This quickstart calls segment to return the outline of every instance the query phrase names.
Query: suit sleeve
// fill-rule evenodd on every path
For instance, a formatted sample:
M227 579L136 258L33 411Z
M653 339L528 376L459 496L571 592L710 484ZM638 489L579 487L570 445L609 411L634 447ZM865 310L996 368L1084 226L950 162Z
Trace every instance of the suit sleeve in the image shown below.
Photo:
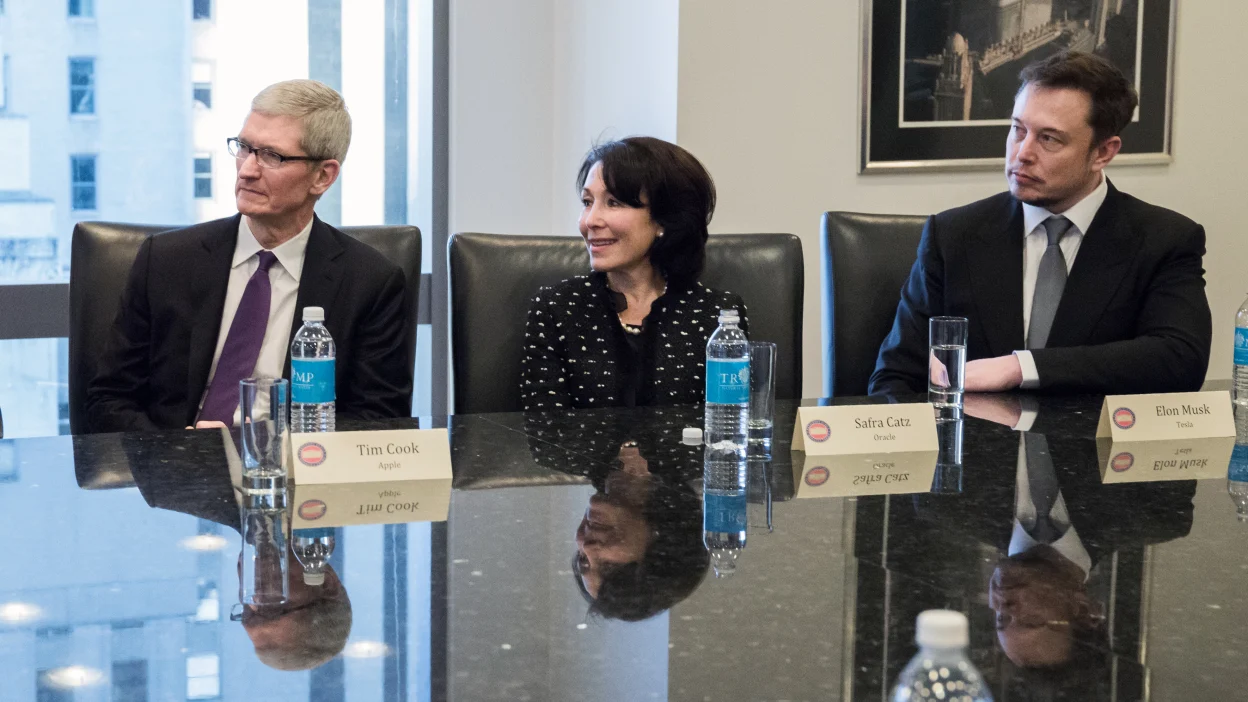
M522 402L525 411L546 410L572 407L564 345L560 340L562 324L555 320L551 289L543 288L531 302L526 322L524 356L522 360L520 384Z
M1205 249L1205 231L1198 225L1194 225L1159 262L1145 290L1138 313L1134 338L1098 345L1032 350L1039 375L1041 390L1065 393L1138 393L1194 391L1202 386L1208 366L1212 336L1211 315L1205 292L1202 259Z
M405 349L405 335L407 312L407 297L405 293L405 275L396 266L382 285L371 310L361 322L356 333L350 381L345 388L339 388L338 414L350 419L373 420L411 417L414 364L413 350Z
M123 295L97 375L89 383L86 395L86 414L91 432L158 431L159 427L148 416L145 409L150 391L150 363L151 321L147 286L152 242L149 237L141 246L131 269Z
M936 219L930 216L922 233L916 259L909 276L903 287L893 326L880 349L875 370L872 374L868 388L869 394L906 394L926 391L928 372L928 319L943 310L943 262L936 240Z

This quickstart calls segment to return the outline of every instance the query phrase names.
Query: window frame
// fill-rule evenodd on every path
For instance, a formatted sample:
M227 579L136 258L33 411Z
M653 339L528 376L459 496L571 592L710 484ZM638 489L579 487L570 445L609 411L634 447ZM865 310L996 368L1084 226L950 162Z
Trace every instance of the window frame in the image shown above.
M194 155L193 160L193 199L198 200L210 200L214 198L213 158L212 152L201 152ZM205 181L207 182L207 194L201 196L199 188L201 183ZM201 163L207 161L207 171L199 171Z
M69 108L69 115L76 118L93 117L97 114L96 97L96 79L97 61L95 57L89 56L71 56L68 60ZM75 67L89 66L89 73L86 85L75 85ZM78 109L84 98L89 100L88 110L82 110ZM81 97L75 99L76 91L81 91Z
M74 213L97 212L99 208L98 185L99 180L98 175L99 159L96 153L77 153L70 155L70 210ZM91 179L89 183L84 180L79 180L78 173L79 164L89 162L91 167ZM78 207L78 193L87 189L89 188L91 199L91 207Z

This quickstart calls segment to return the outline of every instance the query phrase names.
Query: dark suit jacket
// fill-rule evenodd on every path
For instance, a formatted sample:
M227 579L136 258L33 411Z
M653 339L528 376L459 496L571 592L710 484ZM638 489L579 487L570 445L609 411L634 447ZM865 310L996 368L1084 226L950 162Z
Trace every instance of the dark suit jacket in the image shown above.
M1085 235L1066 283L1046 348L1032 351L1043 391L1070 393L1130 393L1196 391L1203 383L1211 349L1211 316L1204 290L1202 259L1205 248L1204 228L1182 216L1120 192L1111 183L1105 200ZM1023 213L1021 203L1006 192L987 199L930 217L924 229L915 263L903 289L893 328L883 343L869 387L871 394L926 391L929 317L941 315L968 317L967 361L1007 355L1025 348L1023 322Z
M87 415L92 432L181 429L193 423L208 377L217 342L240 217L235 216L153 236L142 244L132 268L100 371L87 390ZM326 326L336 342L336 411L341 418L377 419L410 416L413 371L403 345L405 315L404 273L375 250L315 218L308 241L290 337L302 324L302 309L311 305L325 308ZM283 377L291 376L288 351Z

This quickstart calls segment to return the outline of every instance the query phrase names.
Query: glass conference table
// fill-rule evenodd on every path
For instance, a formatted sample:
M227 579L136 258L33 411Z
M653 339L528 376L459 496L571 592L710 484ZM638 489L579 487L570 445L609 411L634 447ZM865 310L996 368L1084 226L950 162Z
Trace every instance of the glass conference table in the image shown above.
M972 655L999 700L1230 700L1248 691L1248 523L1242 515L1248 476L1233 460L1195 474L1106 471L1094 437L1101 398L1041 399L1031 429L1045 436L1069 522L1082 547L1079 557L1022 559L1012 546L1021 441L1009 424L1026 403L1009 397L969 407L961 431L961 462L946 454L930 480L909 494L877 495L884 481L855 486L789 447L797 403L779 402L772 457L750 456L744 482L747 524L744 547L704 547L702 449L681 443L681 428L701 425L700 407L459 416L398 421L352 428L448 427L455 475L446 521L339 527L326 587L291 587L291 601L274 611L239 613L239 504L221 433L212 431L35 438L0 442L0 700L884 700L894 678L914 652L914 617L925 608L954 608L970 617Z

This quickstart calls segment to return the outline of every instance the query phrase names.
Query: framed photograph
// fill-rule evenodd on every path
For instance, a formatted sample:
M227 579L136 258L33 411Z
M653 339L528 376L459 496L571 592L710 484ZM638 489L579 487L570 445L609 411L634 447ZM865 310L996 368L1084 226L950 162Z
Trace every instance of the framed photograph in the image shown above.
M1133 80L1141 100L1134 119L1122 134L1123 148L1114 163L1169 163L1170 156L1175 0L863 0L862 133L860 173L917 170L959 170L1003 168L1005 145L1020 72L1026 65L1067 49L1095 52L1109 59Z

